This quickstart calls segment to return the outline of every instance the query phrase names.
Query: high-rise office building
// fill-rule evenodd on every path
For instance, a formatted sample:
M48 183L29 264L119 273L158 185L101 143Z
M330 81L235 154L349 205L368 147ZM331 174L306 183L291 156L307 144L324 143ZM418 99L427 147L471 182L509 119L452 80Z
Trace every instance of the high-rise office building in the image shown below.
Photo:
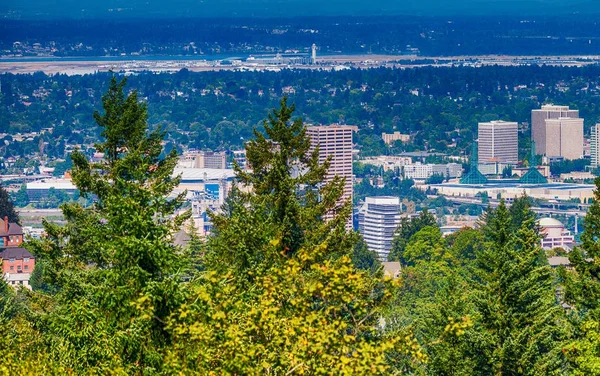
M531 136L536 145L536 154L540 155L555 156L560 156L558 155L551 155L547 152L548 146L556 141L549 137L547 130L546 122L548 119L571 118L579 118L579 111L571 109L567 106L547 105L543 105L541 109L532 110L531 123Z
M313 126L307 127L307 133L311 141L311 153L318 145L319 149L319 163L323 163L331 156L330 165L324 182L330 182L335 176L339 176L345 179L345 184L342 196L339 203L341 204L348 200L352 201L353 193L353 165L352 160L353 132L358 130L356 126L329 125L331 126ZM351 216L348 221L351 225Z
M591 131L590 147L591 163L592 168L596 168L600 167L600 124L596 124L595 126L592 126Z
M400 224L402 208L399 197L389 197L383 196L381 197L367 197L364 204L359 212L359 230L363 237L369 249L377 253L378 257L381 261L387 261L389 253L392 247L392 240L397 229Z
M518 163L518 124L515 122L495 121L479 123L478 128L479 147L478 148L478 157L479 163L497 162L504 163Z
M563 117L555 119L548 119L545 121L546 125L546 142L545 155L548 157L562 157L568 160L579 159L583 157L583 119L579 118L574 118Z

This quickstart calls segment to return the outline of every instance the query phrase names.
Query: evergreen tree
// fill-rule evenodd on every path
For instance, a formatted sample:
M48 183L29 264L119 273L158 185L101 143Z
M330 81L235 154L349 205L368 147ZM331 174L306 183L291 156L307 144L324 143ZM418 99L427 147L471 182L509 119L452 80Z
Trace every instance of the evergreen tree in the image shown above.
M403 217L393 240L392 248L388 257L388 261L399 261L405 266L407 262L405 259L404 253L407 245L411 237L422 229L427 226L438 226L435 218L426 208L423 209L418 217L409 219Z
M14 207L14 205L8 193L4 187L0 183L0 219L4 220L5 217L8 217L9 222L19 223L19 217Z
M94 205L86 209L76 202L61 205L66 222L64 227L44 222L46 237L30 244L30 248L44 265L43 282L55 287L51 295L53 309L39 314L39 318L50 351L58 355L62 364L79 372L94 372L105 373L112 369L121 370L127 374L161 369L160 348L170 342L164 323L181 298L177 274L182 264L182 258L171 244L172 236L185 218L172 216L183 200L183 195L168 197L180 180L171 176L178 157L173 153L161 159L163 131L157 130L148 132L146 122L146 105L139 102L135 92L125 97L123 91L126 80L119 82L113 77L108 92L103 98L104 114L95 113L96 122L102 127L103 142L96 145L96 149L105 153L105 161L91 164L81 152L72 153L74 183L83 195L95 197ZM151 305L152 311L142 316L137 308L145 303Z
M574 272L564 272L566 289L565 296L566 301L573 305L574 316L576 317L578 326L578 337L566 347L566 352L572 365L575 369L574 373L584 375L600 375L600 242L600 178L595 178L594 200L586 215L584 223L584 230L581 237L582 243L581 247L577 247L569 253L569 259L574 268Z
M377 253L373 251L369 250L367 244L361 236L358 242L354 245L353 249L353 253L351 257L353 263L356 268L363 270L367 270L374 271L378 270L381 266Z
M256 139L247 143L247 157L252 170L245 172L236 167L238 184L249 189L247 194L238 185L226 204L224 214L213 215L215 232L207 244L206 272L192 282L190 296L168 323L175 336L174 345L167 355L169 371L175 373L282 374L385 374L395 369L387 357L393 350L403 354L415 365L425 358L411 336L387 335L377 328L382 309L391 295L392 282L376 274L357 270L350 259L357 236L345 230L345 226L350 210L349 203L338 207L344 182L338 179L323 185L327 165L318 165L317 153L308 153L310 145L301 120L291 121L293 106L288 107L284 97L279 109L273 111L264 126L265 134L255 132ZM322 220L327 212L335 215L329 222Z
M300 118L291 121L294 106L288 106L284 96L279 109L273 111L263 123L264 134L254 130L255 138L246 144L247 162L252 168L252 172L244 172L236 165L237 184L233 189L233 199L228 202L226 214L212 216L216 236L209 240L207 262L217 269L224 267L243 273L260 265L267 267L292 256L303 246L314 245L327 241L329 245L328 257L347 255L357 240L356 235L345 231L345 223L351 212L351 203L347 202L340 207L338 203L343 191L344 181L337 177L327 184L323 183L329 162L319 165L318 147L310 154L310 141ZM278 245L273 251L267 246L270 239L278 239ZM333 219L326 221L321 220L328 213L333 213ZM249 193L242 192L244 188L251 189ZM275 253L264 254L268 250Z
M515 234L510 231L512 220L503 200L497 209L487 213L484 233L488 241L484 250L477 255L477 277L474 283L474 301L480 316L479 323L488 343L488 348L485 354L494 374L511 375L560 373L564 366L564 360L561 354L562 342L565 338L566 322L563 311L556 301L552 270L540 262L539 236L535 229L535 219L531 214L522 213L524 220Z

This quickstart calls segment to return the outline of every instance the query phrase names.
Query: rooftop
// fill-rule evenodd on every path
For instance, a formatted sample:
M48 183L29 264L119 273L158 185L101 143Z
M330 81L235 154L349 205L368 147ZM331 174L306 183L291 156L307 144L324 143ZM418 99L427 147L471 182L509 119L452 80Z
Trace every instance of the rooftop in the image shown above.
M201 168L175 168L173 176L181 175L181 182L194 182L199 181L218 180L223 179L227 180L232 179L235 175L235 171L232 169L223 169Z
M35 258L30 252L23 248L15 247L9 247L0 252L0 259L7 260L11 259L12 258L19 260L23 259L24 258Z
M555 219L550 217L545 217L547 218L540 218L538 222L541 227L564 227L563 223Z

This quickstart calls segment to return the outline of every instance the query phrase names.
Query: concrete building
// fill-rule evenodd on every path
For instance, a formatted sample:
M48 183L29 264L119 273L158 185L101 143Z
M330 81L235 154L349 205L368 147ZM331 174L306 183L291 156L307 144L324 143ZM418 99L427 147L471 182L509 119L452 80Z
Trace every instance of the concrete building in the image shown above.
M514 122L496 121L478 123L478 136L479 140L478 151L478 159L479 163L497 162L502 163L518 163L518 123Z
M399 197L394 197L383 196L379 197L367 197L364 204L359 212L359 230L363 237L369 249L377 253L378 257L381 261L386 261L392 246L392 242L394 234L400 224L402 208Z
M543 237L541 240L541 247L546 250L550 250L554 248L562 248L568 251L570 251L575 243L574 237L570 231L566 230L563 224L559 221L553 218L543 218L538 221L540 228L540 233Z
M361 163L375 166L382 167L384 171L399 169L401 170L403 166L412 164L412 157L392 156L378 156L376 157L368 157L364 159L359 161Z
M23 231L21 227L16 223L9 223L8 217L5 215L4 219L0 219L0 248L7 247L18 247L23 241Z
M392 142L399 141L405 143L410 141L410 135L404 134L399 133L401 132L395 132L390 134L386 133L382 133L382 138L384 142L388 145L390 145L394 143Z
M579 118L563 118L554 119L546 119L546 143L545 154L551 157L553 156L562 157L567 160L579 159L583 157L583 119Z
M70 179L48 178L26 183L26 187L28 196L31 202L38 202L49 196L47 195L51 192L50 189L54 189L56 191L62 191L68 194L73 194L77 189Z
M226 169L226 152L217 152L197 151L184 154L179 160L178 167L185 168L195 168L218 169Z
M383 271L384 277L388 277L394 279L396 279L400 277L401 273L401 266L400 262L396 261L394 262L382 262Z
M339 203L340 206L348 200L352 201L353 193L353 162L352 157L353 133L359 129L355 126L332 125L328 126L311 126L307 127L307 133L311 141L310 153L318 146L319 148L319 163L323 163L331 156L330 166L326 174L325 182L329 182L333 180L335 176L339 176L345 179L345 183L343 193ZM352 220L351 215L348 220L350 225Z
M479 171L484 175L501 175L506 168L514 168L516 165L512 163L490 162L488 163L479 163L478 166Z
M408 179L419 180L425 180L436 174L451 178L461 177L462 173L462 165L457 163L439 164L422 164L418 162L413 164L403 166L404 177Z
M8 284L16 286L17 285L22 285L30 289L29 283L30 275L33 271L35 267L35 257L24 248L14 247L9 247L0 252L0 259L2 262L2 273L3 277Z
M536 144L536 154L541 155L547 155L552 156L547 151L549 142L551 144L557 141L550 136L547 131L546 121L549 119L570 118L574 119L579 117L579 111L570 109L568 106L543 105L541 109L532 110L531 125L532 139Z
M563 183L527 184L519 182L518 180L491 180L483 184L463 184L451 183L424 185L416 186L425 191L428 187L437 190L438 194L451 197L474 198L481 192L487 192L488 196L492 198L503 198L509 200L520 197L524 194L530 197L539 199L565 201L577 199L581 202L586 202L594 196L595 185Z
M598 168L600 165L600 124L596 124L595 126L592 126L591 131L590 147L591 165L592 168Z

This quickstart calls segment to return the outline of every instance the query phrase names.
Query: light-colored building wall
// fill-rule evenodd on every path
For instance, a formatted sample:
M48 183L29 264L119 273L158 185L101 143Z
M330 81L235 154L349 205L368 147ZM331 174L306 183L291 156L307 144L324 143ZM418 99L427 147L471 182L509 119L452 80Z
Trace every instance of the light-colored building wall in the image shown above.
M395 132L390 134L386 133L382 133L382 138L384 142L388 145L391 145L393 142L398 141L405 143L410 141L410 135L406 134L403 134L399 132Z
M353 161L352 159L353 133L359 129L355 126L335 125L327 126L311 126L307 127L307 133L311 141L310 153L319 147L319 163L322 164L331 156L330 165L324 182L330 182L337 176L344 178L345 182L343 193L339 203L340 205L344 203L348 200L352 201L353 193ZM349 222L351 228L352 219L350 216Z
M542 249L549 250L556 248L562 248L568 251L573 247L575 243L574 236L564 226L561 222L553 218L541 218L538 222L540 229L540 234L543 238L539 241Z
M422 164L417 162L413 164L403 166L404 177L408 179L423 180L430 178L432 175L437 174L447 177L454 178L462 176L462 165L457 163L439 164Z
M222 169L226 168L226 152L214 152L198 151L184 154L179 160L178 165L179 168L199 168Z
M571 109L567 106L547 105L543 105L541 109L532 110L531 127L533 140L536 144L536 154L543 155L548 154L546 150L548 141L551 141L547 135L546 120L549 119L557 119L562 117L579 118L579 111Z
M595 126L592 126L591 131L590 148L591 164L592 168L596 168L600 166L600 124L596 124Z
M518 123L514 122L496 121L479 123L478 128L478 136L479 140L478 151L478 160L482 163L489 162L514 163L518 163Z
M583 119L579 118L560 118L556 119L546 119L546 149L545 154L550 157L562 157L568 160L578 159L583 157Z
M363 237L369 249L377 253L378 257L381 261L387 261L389 253L392 247L392 241L401 219L402 206L398 197L391 197L384 196L380 197L367 197L364 204L359 213L359 230Z

